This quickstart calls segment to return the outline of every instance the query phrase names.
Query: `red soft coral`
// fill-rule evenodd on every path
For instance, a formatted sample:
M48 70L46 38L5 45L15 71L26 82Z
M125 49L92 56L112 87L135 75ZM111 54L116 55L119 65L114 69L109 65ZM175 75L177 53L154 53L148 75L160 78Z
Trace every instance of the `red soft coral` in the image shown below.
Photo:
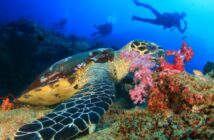
M184 64L190 60L193 56L194 54L191 47L187 47L187 45L185 41L182 45L182 46L181 50L176 51L172 50L173 51L168 50L166 51L166 55L169 56L174 56L174 64L169 64L171 63L166 62L165 58L161 58L160 61L160 67L159 69L163 71L167 71L171 73L178 73L184 71Z
M153 85L155 85L151 88L150 93L148 99L148 109L153 112L159 111L164 112L164 111L172 109L174 111L182 110L184 106L180 105L182 98L180 98L181 96L181 94L187 94L188 93L184 84L179 80L179 76L183 75L175 74L177 75L171 75L165 72L154 73L154 81Z
M11 102L9 97L12 97L14 100L15 98L10 92L10 95L9 93L7 97L0 97L0 99L4 99L2 101L1 107L3 111L5 111L10 110L14 108L14 104Z
M130 93L131 100L136 104L145 102L145 97L149 96L148 95L147 91L148 87L152 86L152 72L151 68L155 66L155 63L152 62L151 57L150 55L146 54L140 54L139 52L135 51L129 51L127 50L120 53L120 56L127 61L130 61L131 65L130 66L130 72L134 72L134 82L135 86L134 89L131 89L129 95Z

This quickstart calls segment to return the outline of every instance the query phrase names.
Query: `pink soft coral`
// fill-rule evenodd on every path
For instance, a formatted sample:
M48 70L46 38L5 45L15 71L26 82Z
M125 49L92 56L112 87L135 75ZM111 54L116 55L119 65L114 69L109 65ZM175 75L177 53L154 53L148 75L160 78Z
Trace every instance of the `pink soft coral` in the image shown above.
M171 52L171 50L167 50L166 54L168 55L166 56L174 56L174 64L169 64L171 63L166 62L165 58L161 58L160 61L160 68L158 68L162 71L167 71L171 73L178 73L184 71L184 64L190 60L193 56L194 54L191 47L187 47L187 46L186 42L183 42L181 50L176 51L172 50Z
M131 89L129 95L130 93L131 100L136 104L145 102L145 97L149 96L148 95L147 91L148 87L152 86L152 72L151 67L152 69L155 65L156 64L152 62L151 57L150 55L146 54L140 54L139 52L131 50L132 51L127 50L120 53L120 56L127 61L130 61L131 65L130 66L130 72L134 72L134 82L135 86L134 89Z

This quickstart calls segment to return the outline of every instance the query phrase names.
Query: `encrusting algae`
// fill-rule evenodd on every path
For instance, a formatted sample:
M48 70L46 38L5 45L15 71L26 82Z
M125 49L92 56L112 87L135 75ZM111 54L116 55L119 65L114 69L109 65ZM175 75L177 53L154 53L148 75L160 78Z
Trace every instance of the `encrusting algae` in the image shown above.
M2 139L8 140L12 140L13 136L14 136L17 129L26 123L31 122L34 120L43 116L52 110L47 108L41 107L24 106L20 108L16 108L11 110L6 111L1 109L0 112L0 140L4 140Z

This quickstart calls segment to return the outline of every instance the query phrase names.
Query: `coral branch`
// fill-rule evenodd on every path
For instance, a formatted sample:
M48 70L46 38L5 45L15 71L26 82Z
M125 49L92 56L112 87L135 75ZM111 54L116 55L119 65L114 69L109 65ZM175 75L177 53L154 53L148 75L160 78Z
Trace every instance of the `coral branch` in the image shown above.
M124 51L120 53L121 58L122 58L127 61L130 61L131 65L129 70L130 72L134 72L134 82L135 86L133 90L132 88L129 93L132 101L136 104L145 102L145 97L147 97L148 96L147 89L152 86L152 72L151 67L152 69L155 65L155 63L151 61L151 56L147 54L140 54L139 52L135 51L131 50L133 51Z
M11 102L9 97L12 97L14 100L15 98L10 92L7 97L0 97L1 100L2 98L2 102L1 107L3 111L5 111L10 110L14 108L14 104Z
M176 51L172 50L171 52L171 50L167 50L166 53L167 56L174 56L174 64L169 64L171 63L166 62L165 58L160 58L160 66L159 70L164 71L170 71L172 73L178 73L184 71L184 64L190 60L193 56L194 54L191 47L187 47L187 45L185 41L182 45L182 46L181 50Z

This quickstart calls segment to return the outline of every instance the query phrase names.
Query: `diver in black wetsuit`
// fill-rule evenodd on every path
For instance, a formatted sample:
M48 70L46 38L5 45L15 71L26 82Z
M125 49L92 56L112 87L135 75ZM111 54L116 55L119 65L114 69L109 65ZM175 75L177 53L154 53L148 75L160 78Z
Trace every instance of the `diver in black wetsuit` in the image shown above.
M159 25L163 25L163 29L170 28L171 28L171 31L175 29L176 28L181 32L179 33L184 33L187 28L187 22L183 19L186 15L186 13L185 12L177 13L179 12L169 13L164 13L162 14L160 13L155 9L149 5L142 3L137 0L133 0L134 3L138 6L142 6L150 10L156 17L156 19L140 18L142 17L134 16L133 14L132 19L132 20L136 20L144 22L147 22L153 24ZM184 25L184 26L182 29L181 21L183 21Z
M113 25L112 23L104 23L106 24L96 25L92 26L98 30L98 31L91 34L94 38L95 40L102 37L109 35L112 33Z

